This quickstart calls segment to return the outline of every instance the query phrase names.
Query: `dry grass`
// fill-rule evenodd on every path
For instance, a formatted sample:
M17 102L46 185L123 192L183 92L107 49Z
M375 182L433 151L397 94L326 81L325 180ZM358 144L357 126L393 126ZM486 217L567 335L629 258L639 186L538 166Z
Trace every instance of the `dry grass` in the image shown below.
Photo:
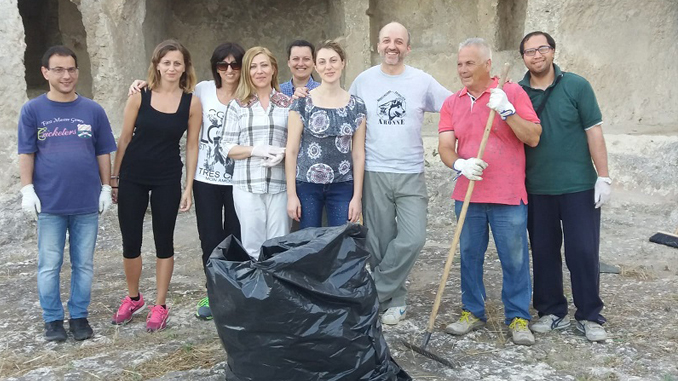
M124 381L134 381L160 377L170 372L200 369L209 369L225 359L224 353L221 347L221 344L218 339L211 342L203 343L198 346L191 344L186 344L163 357L155 358L133 367L124 369L120 379Z
M29 357L15 354L9 351L4 351L0 353L2 360L0 360L0 378L15 377L21 376L33 370L44 367L57 368L72 361L92 356L102 352L108 352L110 344L92 345L63 352L49 349L45 349L35 356Z
M644 266L620 266L620 275L624 277L633 279L646 281L651 280L655 280L656 276L653 271L648 269Z
M167 335L146 335L142 341L137 337L122 340L118 338L117 334L112 333L113 342L96 344L65 351L46 349L31 357L16 354L9 351L0 352L0 379L11 377L18 377L38 368L48 367L54 369L67 366L73 361L108 353L118 347L130 348L137 347L141 348L149 346L159 347L164 343L181 341L181 339L176 340L167 340ZM161 376L171 371L181 371L200 368L209 369L218 363L224 361L225 356L219 340L216 338L212 340L198 343L186 343L177 348L172 350L166 356L155 357L135 366L123 369L123 374L115 378L127 381L136 380L143 380ZM101 377L91 373L91 380Z
M485 309L488 320L487 321L487 328L490 332L495 333L498 335L496 344L503 348L506 345L508 338L505 334L507 328L504 322L503 306L502 306L500 301L490 300L492 301L486 301Z

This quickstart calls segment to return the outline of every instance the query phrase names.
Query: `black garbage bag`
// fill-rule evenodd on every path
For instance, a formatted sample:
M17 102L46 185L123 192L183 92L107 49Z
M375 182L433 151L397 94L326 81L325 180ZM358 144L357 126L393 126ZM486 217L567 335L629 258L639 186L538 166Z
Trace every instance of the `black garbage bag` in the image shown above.
M230 236L214 250L207 264L208 292L212 312L219 336L228 355L227 380L238 381L364 380L375 381L412 380L392 359L382 333L378 315L379 305L374 284L365 268L368 254L364 247L367 229L357 223L329 228L311 228L266 241L262 247L259 261L251 261L238 240Z

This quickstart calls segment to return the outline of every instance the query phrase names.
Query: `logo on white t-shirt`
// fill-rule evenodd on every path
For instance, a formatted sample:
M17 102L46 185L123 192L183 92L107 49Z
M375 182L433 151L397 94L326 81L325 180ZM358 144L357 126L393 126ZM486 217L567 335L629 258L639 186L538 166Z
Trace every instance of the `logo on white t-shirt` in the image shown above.
M378 111L379 123L386 125L400 125L404 124L404 119L406 116L406 99L396 91L389 91L377 100L379 110Z

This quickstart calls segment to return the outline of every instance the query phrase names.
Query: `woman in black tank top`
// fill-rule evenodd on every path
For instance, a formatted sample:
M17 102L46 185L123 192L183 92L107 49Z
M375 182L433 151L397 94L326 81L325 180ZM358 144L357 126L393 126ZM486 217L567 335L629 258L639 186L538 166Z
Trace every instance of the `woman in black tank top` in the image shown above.
M113 324L124 324L132 320L132 315L144 307L145 302L139 288L142 265L141 252L144 216L150 199L156 255L156 303L150 309L146 325L148 332L165 328L170 313L165 301L174 265L173 234L178 211L188 211L192 203L192 182L197 164L198 140L202 114L200 100L191 94L196 83L196 79L189 52L178 41L166 40L155 48L149 69L148 90L130 97L125 107L123 125L116 154L113 175L113 200L118 203L118 215L123 241L123 261L128 291L112 320ZM180 141L186 130L186 170L187 178L185 191L181 191L182 162L180 156Z

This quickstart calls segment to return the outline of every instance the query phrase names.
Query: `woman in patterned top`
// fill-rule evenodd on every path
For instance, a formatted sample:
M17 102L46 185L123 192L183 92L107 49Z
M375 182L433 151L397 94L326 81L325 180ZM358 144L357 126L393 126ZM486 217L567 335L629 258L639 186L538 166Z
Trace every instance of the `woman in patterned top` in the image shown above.
M279 92L277 61L268 49L261 47L253 47L246 52L243 59L242 72L235 97L228 105L224 120L221 144L222 154L236 160L232 177L234 205L241 225L242 244L249 255L254 259L258 259L261 246L268 239L284 235L289 232L290 220L285 212L286 199L283 161L287 136L287 120L291 98Z
M321 226L323 208L326 208L328 225L333 226L344 225L347 221L357 222L361 213L362 192L365 161L365 139L366 107L362 100L341 88L340 79L346 62L344 49L335 41L326 41L319 46L316 56L316 69L322 81L321 85L308 93L305 98L296 99L291 106L288 124L287 157L285 165L287 184L287 212L290 217L300 222L300 228Z

